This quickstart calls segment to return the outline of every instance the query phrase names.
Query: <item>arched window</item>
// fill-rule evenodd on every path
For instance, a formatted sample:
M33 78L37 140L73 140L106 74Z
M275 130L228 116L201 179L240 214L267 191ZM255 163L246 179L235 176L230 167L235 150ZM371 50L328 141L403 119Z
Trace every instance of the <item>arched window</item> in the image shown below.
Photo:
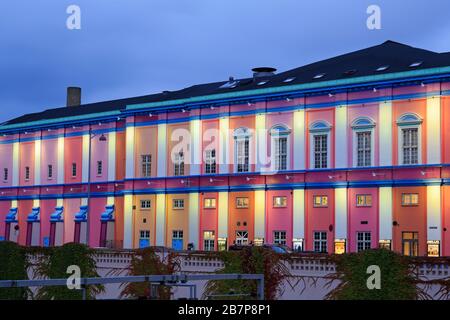
M239 128L234 131L235 148L234 152L235 156L235 172L249 172L250 168L249 161L250 163L250 133L248 128Z
M353 167L366 167L374 165L374 135L375 122L371 119L367 117L361 117L356 119L352 122L353 136Z
M406 113L399 117L397 121L398 129L398 150L399 164L404 165L421 164L421 128L422 120L417 114L411 113Z
M289 167L289 138L291 131L287 126L279 124L274 126L270 129L271 141L271 162L272 170L276 171L287 170Z
M321 169L328 168L330 161L330 136L331 126L328 122L324 121L316 121L310 125L309 129L310 133L310 167L316 169Z

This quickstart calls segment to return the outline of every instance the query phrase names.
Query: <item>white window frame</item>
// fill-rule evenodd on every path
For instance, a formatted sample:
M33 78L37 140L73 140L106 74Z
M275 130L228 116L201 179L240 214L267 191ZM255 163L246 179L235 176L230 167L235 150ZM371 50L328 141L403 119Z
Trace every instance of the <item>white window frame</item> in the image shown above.
M416 114L412 113L405 113L397 119L398 133L398 165L406 165L404 166L413 165L418 165L422 164L422 124L423 120ZM418 164L404 164L403 149L403 129L417 129L418 133Z
M183 150L179 150L181 151L175 153L174 156L173 164L174 166L174 173L173 171L174 176L184 176L185 174L185 164L184 162L185 154Z
M248 128L242 128L244 127L240 128L239 128L234 131L234 173L241 173L250 172L251 170L251 166L252 152L251 147L252 145L251 136L250 132ZM248 141L248 155L246 156L247 155L242 156L243 158L247 157L248 158L247 169L248 170L238 171L238 165L239 167L238 159L241 158L238 154L238 143L244 143L245 145L245 141Z
M249 198L247 197L236 197L235 201L236 203L236 208L239 209L245 209L249 208L250 204L249 202ZM247 205L244 205L244 201L245 202L243 199L246 199ZM243 204L239 204L239 203L241 199L242 199L242 203Z
M148 240L146 239L150 240L150 230L140 230L140 240L144 240L142 239Z
M142 154L141 157L141 173L143 178L151 177L151 171L152 159L152 155L150 154Z
M370 231L361 231L356 233L356 252L360 252L371 249L371 247L372 235ZM361 234L363 235L363 239L361 240L359 239L359 235ZM369 234L370 239L368 241L366 235ZM360 243L362 246L361 250L360 248Z
M291 166L290 155L291 157L290 150L290 136L291 130L283 124L278 124L273 126L270 130L271 140L271 171L279 171L290 170ZM281 156L275 152L277 143L279 139L286 139L286 168L284 169L277 168L276 163L276 159Z
M287 196L273 196L273 203L272 207L275 208L286 208L287 206ZM281 199L282 201L284 197L285 203L283 206ZM277 202L280 198L280 204L277 204Z
M375 149L375 122L371 119L367 117L359 117L353 121L352 126L353 135L352 133L353 157L353 167L367 167L374 166L375 160L375 154L376 150ZM370 157L370 164L363 166L358 166L358 133L362 133L364 132L370 132L371 137L370 138L370 144L371 142L370 149L371 154Z
M217 153L216 149L213 148L205 150L205 174L213 174L217 173L217 163L216 161L217 157ZM214 157L212 157L212 152L214 152ZM209 165L209 169L208 171L208 167Z
M173 199L172 204L172 208L175 210L183 210L185 207L185 203L184 199Z
M181 240L183 240L184 233L183 230L172 230L172 239Z
M203 208L206 209L214 209L216 208L216 204L217 202L216 198L204 198L204 204ZM208 202L208 206L207 204Z
M141 210L150 210L151 208L151 199L141 199L140 202L140 206Z
M287 232L284 230L275 230L277 231L273 231L273 243L275 244L282 245L286 245L287 243ZM284 235L284 238L281 236Z
M206 251L214 251L215 249L215 232L211 230L205 230L203 233L203 250Z
M316 121L311 124L309 129L310 135L310 157L309 161L310 161L309 165L310 169L321 170L330 168L331 162L331 151L330 153L331 147L330 141L331 131L331 126L328 122L324 121ZM316 168L315 165L315 136L326 135L327 137L327 166L324 168Z
M236 230L236 234L235 232L236 238L236 245L245 245L249 244L249 240L248 235L249 235L248 231L244 230Z
M313 234L313 251L319 253L327 253L328 251L328 235L326 231L314 231ZM316 239L316 234L318 234L320 235L320 239ZM317 242L319 246L319 250L316 250L316 244ZM323 239L322 235L325 235L325 238ZM322 249L325 248L325 250Z

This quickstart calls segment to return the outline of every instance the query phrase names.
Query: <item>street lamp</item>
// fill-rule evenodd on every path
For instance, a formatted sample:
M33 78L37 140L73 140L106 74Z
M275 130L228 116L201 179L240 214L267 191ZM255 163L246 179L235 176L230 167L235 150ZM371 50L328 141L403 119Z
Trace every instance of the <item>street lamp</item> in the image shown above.
M86 236L86 242L87 246L89 246L90 232L90 208L91 186L91 160L92 139L99 135L98 134L92 133L92 128L89 128L89 143L88 164L88 192L87 203L87 207ZM102 133L99 138L99 142L103 142L107 141L107 139L103 133Z

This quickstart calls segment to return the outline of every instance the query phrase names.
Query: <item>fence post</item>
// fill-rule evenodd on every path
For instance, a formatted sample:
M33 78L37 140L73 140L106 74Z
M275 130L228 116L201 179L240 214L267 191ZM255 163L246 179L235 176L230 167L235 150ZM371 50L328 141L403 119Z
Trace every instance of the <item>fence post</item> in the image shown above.
M257 281L257 288L258 300L264 300L264 276L260 276L260 277Z

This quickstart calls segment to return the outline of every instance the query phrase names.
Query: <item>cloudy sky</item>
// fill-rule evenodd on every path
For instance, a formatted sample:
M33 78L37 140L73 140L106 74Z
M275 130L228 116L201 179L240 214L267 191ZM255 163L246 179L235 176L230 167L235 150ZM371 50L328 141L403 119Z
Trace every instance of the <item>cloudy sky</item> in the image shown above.
M83 88L83 103L149 94L165 90L173 90L200 83L225 80L230 76L247 77L255 66L273 66L282 71L319 60L381 43L388 39L439 52L450 52L450 1L444 0L241 0L1 0L0 5L0 122L23 114L65 105L66 86L79 86ZM381 30L369 30L366 26L368 5L377 4L381 9ZM66 26L68 5L78 5L81 10L81 30L69 30Z

